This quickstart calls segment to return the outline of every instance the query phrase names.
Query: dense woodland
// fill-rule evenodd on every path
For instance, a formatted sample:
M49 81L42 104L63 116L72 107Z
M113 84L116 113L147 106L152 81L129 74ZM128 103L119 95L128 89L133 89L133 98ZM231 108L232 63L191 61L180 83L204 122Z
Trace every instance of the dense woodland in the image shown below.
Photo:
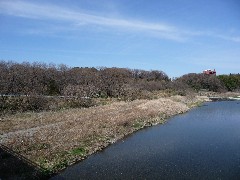
M217 92L232 91L240 91L240 74L235 74L214 76L214 75L197 74L193 73L184 75L178 78L172 80L162 71L156 70L148 71L136 69L118 68L81 68L77 67L71 68L64 65L58 65L38 63L18 63L6 61L0 61L0 91L1 97L0 106L1 110L11 109L16 110L24 103L30 105L24 108L27 109L33 110L38 109L46 109L45 107L47 103L46 96L62 96L72 98L71 103L68 98L68 102L73 106L92 106L90 99L94 97L111 98L120 98L126 100L130 100L142 98L148 98L147 94L160 90L171 90L178 94L184 95L190 91L197 91L204 89ZM15 104L12 106L8 106L9 98L2 95L15 95L19 96L17 104L15 102L17 98L12 98L11 103L13 100ZM23 95L26 95L24 99Z
M160 71L154 71L134 70L122 68L69 68L64 65L59 65L59 66L36 63L33 64L25 63L20 64L11 62L6 62L2 61L0 64L0 69L1 77L0 81L1 85L0 90L0 94L15 95L48 95L52 96L56 95L67 96L96 97L122 97L131 92L131 91L142 90L152 91L157 90L166 89L170 80L164 72Z

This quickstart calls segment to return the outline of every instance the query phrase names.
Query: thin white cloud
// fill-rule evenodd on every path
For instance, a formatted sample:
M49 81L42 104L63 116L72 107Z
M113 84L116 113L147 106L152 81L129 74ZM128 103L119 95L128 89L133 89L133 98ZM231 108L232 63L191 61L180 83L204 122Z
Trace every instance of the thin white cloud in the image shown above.
M240 42L240 36L231 37L223 35L214 35L218 38L219 38L230 41L236 42Z
M114 28L122 28L130 30L141 31L152 31L166 33L173 33L177 30L173 27L165 24L159 24L149 23L138 21L133 20L119 19L100 16L84 13L79 12L64 8L52 5L35 4L27 2L19 1L0 1L0 7L1 13L3 13L15 16L35 19L39 19L56 20L69 22L79 26L86 25L96 25L109 27Z
M97 15L85 12L81 12L74 10L61 7L50 4L43 4L28 2L29 1L0 0L0 13L14 16L34 19L47 20L67 23L74 28L82 28L82 26L92 25L109 28L112 28L120 30L135 32L144 32L152 36L162 38L180 41L193 37L206 36L213 37L236 42L240 42L240 37L231 37L207 32L195 31L187 31L183 29L167 24L163 23L152 23L144 21L115 18Z

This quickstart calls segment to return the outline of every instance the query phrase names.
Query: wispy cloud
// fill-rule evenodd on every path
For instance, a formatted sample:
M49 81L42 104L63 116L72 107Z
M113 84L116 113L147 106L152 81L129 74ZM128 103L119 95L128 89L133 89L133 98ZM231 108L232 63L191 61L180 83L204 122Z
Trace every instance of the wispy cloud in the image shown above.
M144 21L129 19L119 18L115 18L93 14L85 11L81 12L63 7L56 6L51 4L44 4L34 3L26 1L2 0L0 3L0 13L19 17L35 19L55 21L63 23L68 23L72 28L76 28L80 29L84 26L91 25L102 27L107 29L111 28L131 32L143 32L149 35L156 37L174 40L178 41L182 41L192 37L209 36L222 39L231 41L240 42L240 37L229 37L224 35L220 35L212 33L208 33L199 31L188 31L184 29L179 28L175 26L163 23L153 23Z
M169 25L156 23L148 23L140 21L132 20L120 19L107 17L94 15L92 14L79 12L65 8L60 7L52 5L35 4L27 2L19 1L0 1L0 7L1 13L4 13L10 15L27 18L37 19L56 20L63 21L71 23L76 26L76 25L80 26L87 25L95 25L104 26L112 28L123 28L128 30L141 31L149 31L167 33L173 33L177 31L174 27Z
M231 37L229 36L216 34L215 37L230 41L236 42L240 42L240 36L235 36Z

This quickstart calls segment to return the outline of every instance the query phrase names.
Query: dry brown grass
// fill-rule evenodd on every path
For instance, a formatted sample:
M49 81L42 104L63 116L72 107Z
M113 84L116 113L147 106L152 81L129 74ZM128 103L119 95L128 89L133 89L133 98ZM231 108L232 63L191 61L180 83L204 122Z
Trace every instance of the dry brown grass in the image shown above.
M164 122L166 118L177 114L185 112L190 108L186 105L190 103L184 97L161 98L152 100L137 100L130 102L116 102L102 106L94 107L83 109L70 109L52 112L30 113L25 113L1 117L0 124L0 143L5 145L48 170L55 171L59 170L76 161L84 158L88 155L101 149L123 137L137 130L150 125ZM199 101L199 98L190 97L194 102Z

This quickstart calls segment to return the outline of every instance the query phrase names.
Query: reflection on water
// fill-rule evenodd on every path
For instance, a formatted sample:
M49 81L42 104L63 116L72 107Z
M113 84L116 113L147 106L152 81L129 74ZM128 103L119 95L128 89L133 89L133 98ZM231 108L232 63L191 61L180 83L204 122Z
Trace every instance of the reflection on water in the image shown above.
M240 106L239 101L226 101L222 102L207 103L203 106L192 110L185 114L174 117L164 125L160 125L142 130L129 137L90 157L86 160L68 168L53 179L240 179Z

